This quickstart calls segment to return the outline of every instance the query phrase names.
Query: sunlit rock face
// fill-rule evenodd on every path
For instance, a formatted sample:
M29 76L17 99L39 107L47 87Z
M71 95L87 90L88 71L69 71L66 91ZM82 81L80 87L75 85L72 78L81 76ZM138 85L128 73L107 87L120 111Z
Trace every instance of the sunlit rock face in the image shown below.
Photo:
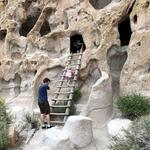
M0 1L0 95L8 100L8 101L15 97L18 101L20 97L30 96L33 97L26 100L26 105L30 105L37 98L37 89L39 85L44 77L49 77L52 82L50 83L51 89L48 96L51 98L55 90L56 80L59 79L63 69L64 69L68 54L72 51L72 44L79 38L81 38L85 45L83 52L81 68L77 85L80 89L82 93L82 97L78 103L81 104L87 105L85 109L84 114L94 119L94 121L96 126L101 125L109 120L113 113L113 102L120 93L120 86L122 93L135 90L146 92L148 93L149 89L148 78L149 80L149 34L149 13L150 9L148 0L138 0L135 2L132 0L106 0L105 3L101 0L96 1L92 0L74 0L70 1L64 0L37 0L33 1L25 0L9 0L7 1ZM102 117L97 118L95 114L98 114ZM104 79L103 73L108 77Z
M128 58L123 68L121 76L121 89L122 93L135 92L136 92L149 96L149 92L150 88L149 82L150 74L149 75L150 69L150 52L149 54L150 48L150 37L149 39L150 33L150 20L148 16L149 16L150 12L150 1L146 0L139 0L135 2L135 3L130 16L132 30L133 32L128 49Z

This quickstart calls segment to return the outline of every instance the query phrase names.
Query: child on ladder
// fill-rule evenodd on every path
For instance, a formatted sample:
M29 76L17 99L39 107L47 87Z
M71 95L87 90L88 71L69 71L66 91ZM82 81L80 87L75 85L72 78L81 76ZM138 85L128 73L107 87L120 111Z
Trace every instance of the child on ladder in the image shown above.
M67 85L69 86L72 78L74 77L75 73L74 69L72 68L68 68L68 70L66 72L65 77L67 81Z

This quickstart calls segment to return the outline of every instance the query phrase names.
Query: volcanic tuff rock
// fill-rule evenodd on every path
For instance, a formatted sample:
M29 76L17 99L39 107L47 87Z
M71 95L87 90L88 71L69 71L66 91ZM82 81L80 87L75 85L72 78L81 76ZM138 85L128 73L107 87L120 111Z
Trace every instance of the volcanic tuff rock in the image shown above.
M149 27L150 23L149 14L150 9L149 4L149 0L105 0L105 4L102 0L34 0L0 0L0 95L6 98L8 102L15 98L19 97L32 96L33 99L28 99L27 105L31 105L31 100L33 103L37 96L37 88L45 76L49 77L52 80L51 85L50 98L55 90L56 81L64 68L67 56L70 52L70 45L72 36L79 35L84 41L86 48L83 53L81 69L79 76L78 84L83 95L79 103L83 104L87 104L84 114L94 119L95 113L99 114L100 118L95 119L100 126L109 120L112 114L113 102L120 93L124 93L137 90L148 95L150 87L148 83L149 79L150 66L149 53L149 35ZM105 80L103 74L108 77ZM103 78L104 80L100 82Z

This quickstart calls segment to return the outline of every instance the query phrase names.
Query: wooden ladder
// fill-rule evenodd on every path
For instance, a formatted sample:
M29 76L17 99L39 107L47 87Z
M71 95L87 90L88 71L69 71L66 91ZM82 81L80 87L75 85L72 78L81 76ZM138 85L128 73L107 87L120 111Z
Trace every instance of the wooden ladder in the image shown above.
M51 120L51 124L56 125L63 125L66 121L68 117L70 114L70 110L72 105L72 101L75 88L76 83L78 78L78 75L80 68L82 56L82 53L77 53L73 54L70 54L67 59L65 68L61 76L61 79L57 81L58 85L56 87L57 89L55 93L54 92L54 97L52 98L53 104L49 107L51 107L51 114L50 112ZM74 76L70 85L68 87L67 82L65 76L66 72L68 68L73 68L75 72ZM56 110L59 110L60 108L61 112L60 112ZM63 113L62 111L63 108Z

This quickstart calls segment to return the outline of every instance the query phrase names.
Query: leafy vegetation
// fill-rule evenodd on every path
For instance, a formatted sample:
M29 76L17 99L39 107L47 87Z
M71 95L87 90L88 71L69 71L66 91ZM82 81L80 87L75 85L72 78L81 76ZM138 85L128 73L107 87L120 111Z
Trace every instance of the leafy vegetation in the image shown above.
M148 115L150 112L150 101L145 97L139 94L131 94L133 95L120 96L117 100L117 106L118 108L121 112L123 117L125 117L129 119L134 120L134 119L144 115Z
M40 125L40 123L38 119L34 113L28 113L25 115L25 119L26 125L25 126L31 125L29 126L33 129L38 129Z
M74 91L73 98L74 102L80 101L78 100L81 98L82 94L79 89L77 89Z
M125 136L123 137L116 136L112 138L112 142L109 146L109 149L112 150L149 150L150 148L150 115L148 116L142 117L138 120L134 121L131 128L127 131L128 130L123 131L125 132Z
M8 137L9 124L11 123L11 117L7 110L6 104L5 103L3 99L1 97L0 99L0 149L5 149L7 148L9 144Z

